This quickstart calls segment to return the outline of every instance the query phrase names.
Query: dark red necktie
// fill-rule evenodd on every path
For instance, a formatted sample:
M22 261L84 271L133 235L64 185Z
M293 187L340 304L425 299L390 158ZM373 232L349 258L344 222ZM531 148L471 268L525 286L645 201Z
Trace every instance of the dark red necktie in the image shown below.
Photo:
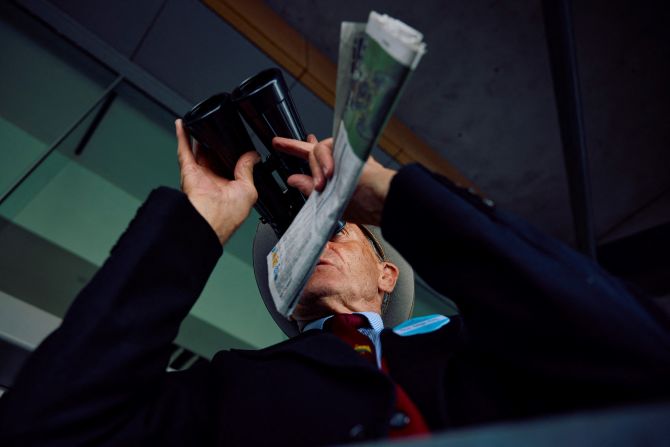
M325 322L324 329L333 333L352 347L357 353L376 365L376 350L371 340L366 336L358 331L358 328L369 327L369 323L364 316L357 314L336 314ZM395 386L396 398L396 406L394 414L390 421L390 437L395 438L428 434L429 430L419 410L401 386L391 379ZM382 371L390 377L386 362L382 358Z

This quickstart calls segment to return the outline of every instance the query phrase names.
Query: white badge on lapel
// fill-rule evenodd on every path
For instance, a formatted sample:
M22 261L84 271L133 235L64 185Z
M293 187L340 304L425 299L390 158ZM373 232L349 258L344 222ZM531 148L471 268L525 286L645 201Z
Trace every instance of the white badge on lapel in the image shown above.
M437 314L427 316L412 318L396 326L393 330L395 333L401 336L408 336L433 332L439 329L448 323L451 320L445 316Z

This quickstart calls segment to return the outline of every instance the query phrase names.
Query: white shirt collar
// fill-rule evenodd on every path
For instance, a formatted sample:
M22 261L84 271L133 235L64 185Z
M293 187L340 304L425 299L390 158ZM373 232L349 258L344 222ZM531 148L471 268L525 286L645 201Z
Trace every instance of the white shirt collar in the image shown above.
M380 315L374 312L352 312L354 313L362 315L367 319L372 329L376 332L381 332L384 327L383 321ZM317 320L311 322L305 325L302 332L313 329L318 329L322 330L324 325L327 320L333 317L333 315L330 315Z

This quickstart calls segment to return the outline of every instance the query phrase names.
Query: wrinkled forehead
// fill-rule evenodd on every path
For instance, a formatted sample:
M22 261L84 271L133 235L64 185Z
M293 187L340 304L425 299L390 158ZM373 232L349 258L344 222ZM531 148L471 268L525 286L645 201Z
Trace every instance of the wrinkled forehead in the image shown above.
M382 246L373 233L366 228L366 227L362 225L354 224L348 222L347 227L349 228L354 227L356 233L360 239L366 242L372 252L379 261L385 261L386 257Z

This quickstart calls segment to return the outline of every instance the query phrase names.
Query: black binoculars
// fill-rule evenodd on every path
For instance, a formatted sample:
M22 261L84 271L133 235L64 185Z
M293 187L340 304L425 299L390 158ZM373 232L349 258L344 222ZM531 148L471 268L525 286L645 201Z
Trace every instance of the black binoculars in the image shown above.
M194 106L183 118L184 125L198 142L202 150L209 151L217 173L229 179L233 179L235 165L240 156L246 152L256 149L241 119L240 115L261 141L267 152L262 154L262 162L254 166L254 180L259 197L255 207L263 221L270 224L278 238L284 233L307 199L297 190L286 185L289 175L300 173L310 175L309 165L306 161L275 151L272 146L272 137L279 136L305 141L307 136L280 69L272 68L263 71L244 81L230 93L219 93Z

